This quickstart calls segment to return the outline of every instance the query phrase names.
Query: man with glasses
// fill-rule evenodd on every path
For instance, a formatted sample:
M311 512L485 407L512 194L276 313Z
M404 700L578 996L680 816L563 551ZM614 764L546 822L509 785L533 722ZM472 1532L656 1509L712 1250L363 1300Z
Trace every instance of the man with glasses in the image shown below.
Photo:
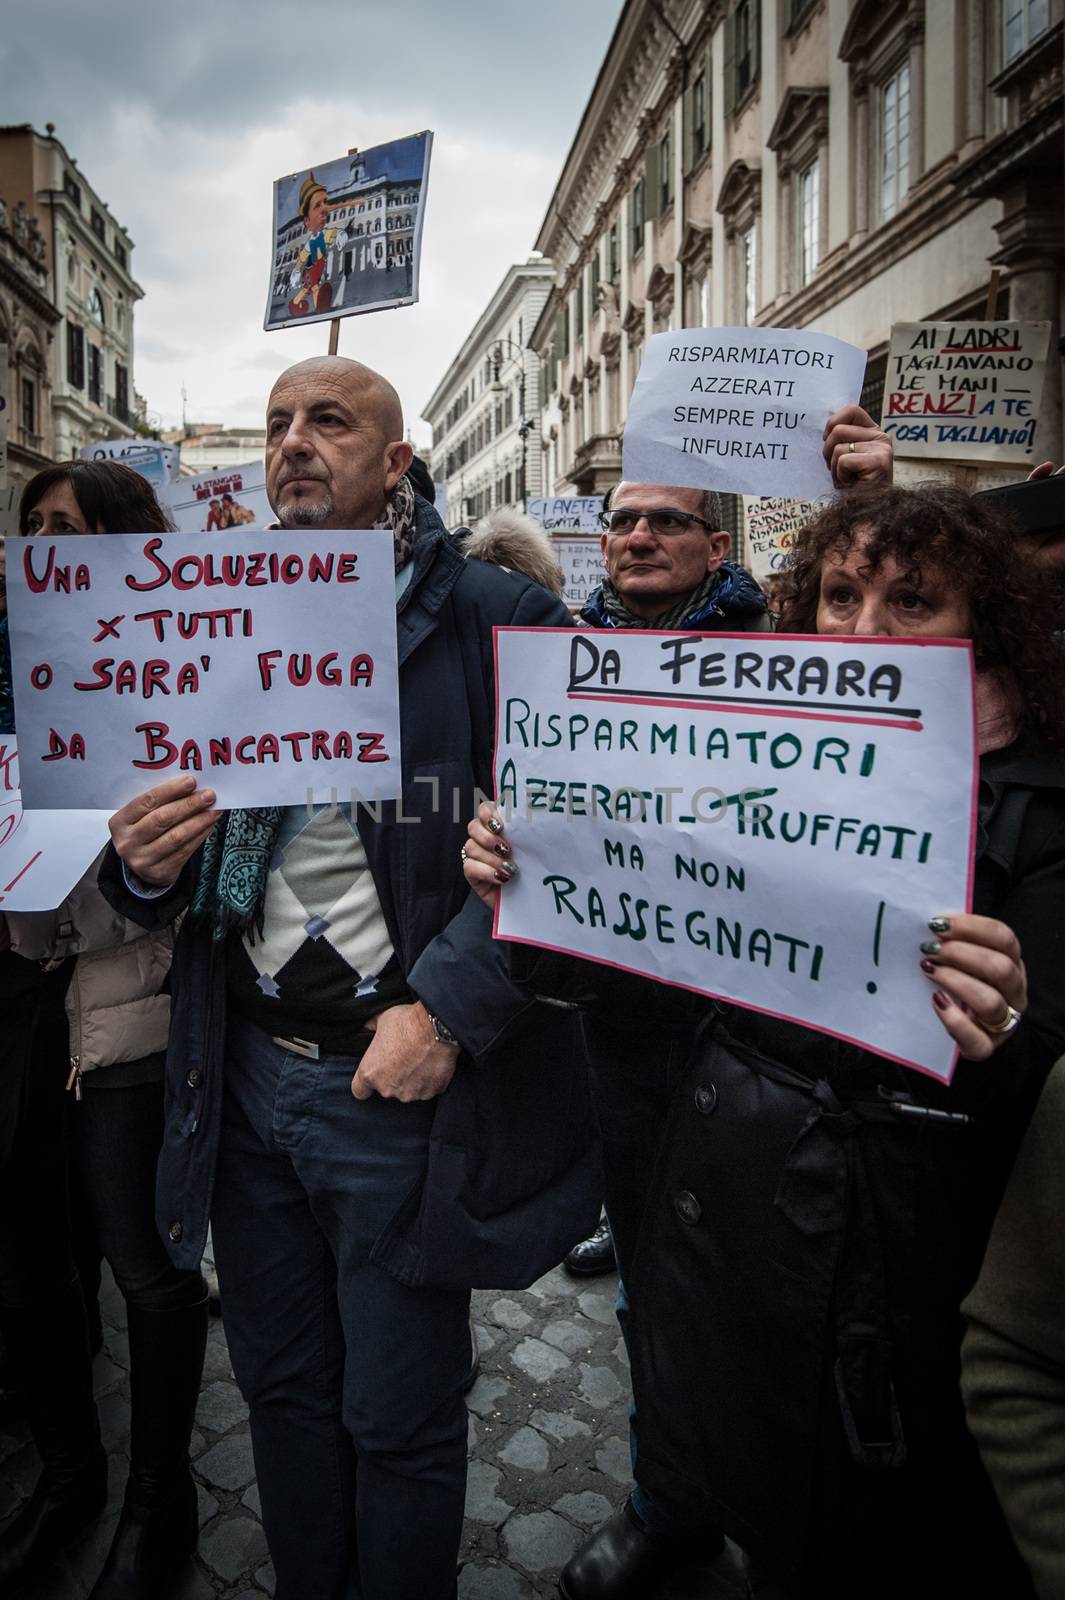
M730 535L722 529L720 500L713 491L623 481L607 498L601 543L606 576L582 610L582 620L596 628L644 628L734 632L769 631L766 596L746 570L728 559ZM629 1308L625 1288L635 1251L645 1194L674 1089L681 1083L705 1002L648 981L640 986L639 1015L631 1005L633 978L628 974L617 1006L600 1004L585 1016L590 1069L605 1154L607 1224L571 1252L587 1275L594 1246L610 1269L610 1231L620 1275L618 1317L625 1334ZM641 1490L637 1448L637 1415L632 1408L630 1439L635 1486L629 1500L579 1549L560 1575L560 1590L567 1600L646 1600L672 1570L713 1561L725 1547L719 1528L691 1525L675 1508ZM825 427L823 453L837 489L892 480L891 441L859 406L848 406L832 414Z

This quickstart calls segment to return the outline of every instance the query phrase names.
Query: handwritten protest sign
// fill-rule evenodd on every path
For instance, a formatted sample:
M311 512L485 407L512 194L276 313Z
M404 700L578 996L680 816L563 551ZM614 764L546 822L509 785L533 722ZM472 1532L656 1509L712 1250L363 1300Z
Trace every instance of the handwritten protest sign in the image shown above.
M418 299L421 241L433 134L424 131L291 172L274 183L272 256L265 328L272 329L414 303Z
M810 502L774 497L744 496L745 548L745 564L754 577L761 582L783 569L792 546L795 535L818 510L818 506Z
M552 539L552 548L562 570L563 580L562 599L572 609L578 609L585 604L592 592L603 580L605 573L602 563L600 540L589 535L579 536L557 536Z
M558 531L592 533L598 534L600 530L599 515L603 508L603 496L574 496L570 497L533 497L528 502L528 513L545 531L552 532Z
M257 460L194 477L183 478L158 492L158 498L178 530L183 533L220 532L235 527L264 528L275 519L267 497L264 461Z
M832 492L831 476L821 454L825 422L833 411L860 398L866 360L865 352L829 336L799 330L742 327L683 330L658 334L649 340L630 403L623 444L623 479L630 481L809 499Z
M15 700L25 803L41 807L106 807L113 809L153 783L191 770L217 793L220 806L301 804L310 790L393 799L401 788L393 542L390 532L301 531L293 532L42 537L26 541L7 571Z
M0 735L0 911L45 911L55 909L78 882L108 840L108 811L24 811L18 781L17 741L13 735Z
M969 905L976 797L971 652L966 642L585 630L497 629L497 794L521 870L500 898L497 934L598 961L814 1026L949 1080L955 1049L937 1018L917 955L930 916Z
M1042 393L1050 328L1049 322L958 322L896 323L892 329L885 389L882 425L899 455L990 462L1024 462L1033 456Z
M84 447L80 453L83 460L115 460L131 467L155 487L177 480L180 470L180 447L155 440L136 437L127 439L99 441Z

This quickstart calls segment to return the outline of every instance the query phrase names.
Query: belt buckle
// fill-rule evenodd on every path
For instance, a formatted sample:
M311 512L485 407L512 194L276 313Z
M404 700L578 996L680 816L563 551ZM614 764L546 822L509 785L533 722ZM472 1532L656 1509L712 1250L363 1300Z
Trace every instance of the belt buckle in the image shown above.
M281 1048L309 1059L317 1061L320 1057L320 1047L316 1042L293 1038L285 1038L273 1035L272 1041Z

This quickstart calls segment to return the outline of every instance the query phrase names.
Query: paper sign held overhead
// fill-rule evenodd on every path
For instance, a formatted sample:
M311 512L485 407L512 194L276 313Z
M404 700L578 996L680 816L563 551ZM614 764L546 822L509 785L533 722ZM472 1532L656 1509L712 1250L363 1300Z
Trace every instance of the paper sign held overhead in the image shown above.
M265 325L267 330L412 304L418 300L421 241L433 134L426 130L391 142L320 162L277 179L274 185L272 258Z
M497 696L496 794L521 871L499 897L498 935L567 952L807 1024L949 1080L955 1048L939 1021L917 952L931 916L967 909L971 889L976 787L971 650L967 642L586 630L496 629Z
M818 505L806 501L745 495L743 499L744 511L744 564L757 580L763 581L782 571L788 559L796 534L818 512Z
M821 453L825 423L834 410L860 399L866 361L865 352L840 340L803 330L741 327L682 330L654 335L648 342L630 404L624 435L622 476L627 481L806 499L833 493L831 475Z
M884 395L882 425L899 456L1023 464L1037 459L1036 440L1050 329L1050 322L897 323L892 328Z
M135 437L126 439L99 441L85 446L80 453L82 459L93 461L113 460L129 466L156 488L177 480L180 472L180 447L148 438Z
M188 771L217 792L219 806L294 805L335 790L340 797L396 798L401 787L393 540L388 531L233 531L227 533L66 537L23 541L7 572L14 688L24 801L35 807L115 808L158 781Z

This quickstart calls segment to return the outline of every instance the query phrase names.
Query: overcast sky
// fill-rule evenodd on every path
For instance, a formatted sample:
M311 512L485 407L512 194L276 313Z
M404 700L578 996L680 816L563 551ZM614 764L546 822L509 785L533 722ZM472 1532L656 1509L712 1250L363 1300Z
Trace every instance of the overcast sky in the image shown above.
M434 133L418 306L343 320L339 351L375 365L396 383L417 441L428 440L419 413L510 264L528 255L620 10L623 0L408 0L407 4L345 0L258 0L255 6L192 0L166 10L139 0L34 0L0 29L0 102L3 122L56 123L56 134L134 240L133 272L146 294L135 313L135 384L164 427L179 423L184 382L190 419L261 425L269 385L284 365L327 349L328 324L265 334L262 325L269 279L272 182L283 173L429 127Z

